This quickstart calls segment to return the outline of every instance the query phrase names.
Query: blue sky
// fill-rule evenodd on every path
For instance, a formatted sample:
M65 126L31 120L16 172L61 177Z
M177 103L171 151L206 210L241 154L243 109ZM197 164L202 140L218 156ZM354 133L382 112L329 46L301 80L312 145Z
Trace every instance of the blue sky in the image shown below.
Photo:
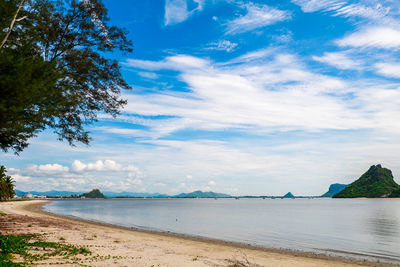
M0 155L2 163L8 166L19 190L88 190L97 186L101 190L173 193L197 190L209 190L237 195L244 194L280 195L290 191L297 195L316 195L324 193L332 182L349 183L360 176L370 165L380 163L392 170L396 178L400 173L400 125L398 121L400 117L400 3L396 0L340 0L242 1L220 0L114 1L108 0L104 2L108 9L112 24L127 28L134 43L134 52L130 54L110 54L121 63L124 78L133 86L133 90L123 92L123 97L129 101L121 116L114 119L99 113L100 121L90 127L94 140L90 146L71 147L56 140L56 136L49 131L40 134L20 156L4 153Z

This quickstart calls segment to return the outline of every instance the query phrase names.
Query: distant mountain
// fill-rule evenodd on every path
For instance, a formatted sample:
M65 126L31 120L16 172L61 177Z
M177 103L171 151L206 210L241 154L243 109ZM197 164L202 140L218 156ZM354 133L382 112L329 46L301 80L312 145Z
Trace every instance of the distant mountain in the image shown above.
M372 165L367 172L364 173L359 179L352 183L340 192L332 197L337 198L344 198L367 197L387 197L394 193L398 192L399 185L394 181L393 176L391 170L384 168L379 164L377 165Z
M42 192L36 191L28 191L26 192L15 189L16 190L14 190L17 196L23 196L27 194L28 193L30 193L34 195L43 196L49 196L54 197L58 196L59 197L63 196L80 195L85 192L80 192L62 191L58 191L54 190Z
M114 197L167 197L169 196L165 194L155 193L151 193L133 192L118 192L104 191L103 194L107 197L113 198Z
M231 196L226 194L220 193L211 192L193 191L195 192L187 193L183 193L173 196L175 198L218 198L231 197Z
M287 194L282 197L283 198L295 198L295 196L290 192L287 193Z
M340 192L349 185L336 183L335 184L331 184L329 188L328 192L327 192L320 197L332 197Z
M106 198L102 192L98 189L95 189L91 190L91 191L87 193L84 193L80 196L87 198Z

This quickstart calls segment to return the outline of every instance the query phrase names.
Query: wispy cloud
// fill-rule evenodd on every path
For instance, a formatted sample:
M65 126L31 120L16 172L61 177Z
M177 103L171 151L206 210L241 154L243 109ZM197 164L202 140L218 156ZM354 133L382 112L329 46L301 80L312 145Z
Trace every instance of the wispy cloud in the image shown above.
M359 69L362 65L361 63L354 59L345 52L327 52L320 56L313 56L312 58L317 61L333 66L339 69Z
M396 78L400 78L400 63L396 62L397 63L377 63L375 66L378 73L384 76L389 77Z
M226 23L226 34L236 34L250 31L259 28L274 24L281 21L290 20L291 16L290 12L282 10L277 9L266 5L261 5L251 3L241 6L246 10L246 14L230 21Z
M214 42L210 43L206 49L211 50L219 50L229 52L227 53L232 52L237 48L238 44L239 43L235 43L228 40L220 40L222 41Z
M165 4L165 8L164 23L166 26L175 24L180 23L184 21L197 11L201 11L203 9L204 1L202 0L193 0L193 2L198 6L190 10L188 8L187 1L189 0L166 0Z
M392 28L386 27L369 27L350 34L341 39L337 40L336 42L339 46L348 47L367 47L376 48L391 49L400 47L400 31Z
M322 11L330 13L334 16L351 17L358 17L365 18L369 20L374 19L381 19L389 13L390 9L389 7L385 7L380 3L383 1L358 1L354 3L349 3L349 1L343 0L292 0L292 2L300 6L303 12L313 12Z

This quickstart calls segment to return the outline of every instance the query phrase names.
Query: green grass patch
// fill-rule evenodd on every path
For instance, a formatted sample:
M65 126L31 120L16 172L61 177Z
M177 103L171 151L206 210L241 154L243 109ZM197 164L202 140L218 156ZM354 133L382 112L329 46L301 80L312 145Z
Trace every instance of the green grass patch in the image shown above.
M0 212L0 216L6 216L7 214L1 211Z
M91 252L87 249L83 247L78 247L73 245L57 243L58 242L49 242L41 240L39 235L0 235L0 266L25 266L33 263L37 261L45 260L51 257L58 256L72 256L80 254L90 254ZM13 255L20 255L24 259L24 263L18 263L12 262Z

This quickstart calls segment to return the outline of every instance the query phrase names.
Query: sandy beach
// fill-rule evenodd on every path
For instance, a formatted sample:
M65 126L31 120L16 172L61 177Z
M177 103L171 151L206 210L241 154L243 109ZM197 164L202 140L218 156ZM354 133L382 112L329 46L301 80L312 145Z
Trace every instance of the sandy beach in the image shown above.
M46 241L61 242L86 247L93 253L89 256L79 255L73 261L59 257L55 257L35 263L35 266L49 265L80 266L84 265L93 266L200 266L297 266L301 267L326 266L395 266L389 264L368 262L289 251L260 248L220 241L160 233L142 231L66 217L44 212L40 209L49 201L42 200L38 201L6 202L0 203L0 210L8 215L0 216L0 234L41 234Z

